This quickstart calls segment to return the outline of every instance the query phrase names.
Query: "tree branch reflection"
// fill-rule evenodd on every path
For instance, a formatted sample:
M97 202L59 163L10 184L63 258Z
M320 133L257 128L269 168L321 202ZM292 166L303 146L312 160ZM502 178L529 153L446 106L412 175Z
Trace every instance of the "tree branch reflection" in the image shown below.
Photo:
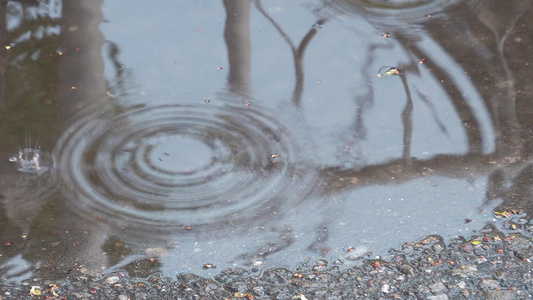
M268 20L276 29L288 44L291 48L294 60L295 66L295 70L296 82L295 87L293 91L293 102L298 106L300 105L301 99L302 94L304 86L303 82L304 78L303 63L303 59L305 50L312 39L316 34L318 28L327 22L327 18L321 18L315 22L314 28L310 29L304 37L297 48L292 40L284 30L277 23L264 9L260 0L255 1L257 8Z
M248 89L250 85L251 55L250 26L250 0L224 0L224 6L226 10L226 22L224 32L224 37L228 50L228 60L230 67L228 78L228 83L232 92L243 95Z
M522 180L531 172L528 161L522 156L523 142L520 138L520 124L517 117L513 72L509 66L503 47L506 39L530 1L517 0L510 3L483 1L465 1L463 6L456 7L447 14L461 19L452 26L444 27L438 22L429 22L424 25L425 34L429 35L441 47L469 74L475 88L480 94L489 113L495 132L494 138L496 149L491 153L484 154L483 147L487 142L482 135L482 125L476 117L476 108L469 104L467 97L445 66L434 61L426 60L423 64L439 81L453 107L463 125L469 151L463 155L450 155L440 154L427 159L412 159L410 151L413 103L407 76L400 75L406 96L407 102L402 114L404 141L404 150L401 158L379 164L368 165L358 169L344 169L340 167L329 167L320 171L327 185L324 194L337 193L346 189L375 185L399 184L417 178L435 175L452 178L463 178L487 176L491 179L486 191L489 199L500 197L512 202L510 189L503 188L511 183L515 194L519 193L525 197L529 195L530 184ZM407 52L418 58L431 56L412 35L397 32L394 37ZM431 109L433 117L442 131L448 134L436 111ZM481 24L485 26L494 34L494 42L488 39ZM426 105L430 103L422 92L417 91L417 95ZM404 67L408 71L418 68L415 61ZM480 49L490 49L490 53L495 53L496 57L487 56L485 52L479 53ZM473 18L465 7L475 6Z

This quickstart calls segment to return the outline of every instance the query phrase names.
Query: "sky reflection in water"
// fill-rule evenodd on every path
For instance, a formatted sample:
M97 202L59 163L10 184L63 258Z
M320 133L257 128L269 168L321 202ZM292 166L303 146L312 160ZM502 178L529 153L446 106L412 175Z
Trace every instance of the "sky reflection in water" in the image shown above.
M159 270L169 275L187 271L214 273L201 267L208 262L222 268L236 266L292 266L308 258L339 259L349 266L352 262L344 253L351 246L382 255L400 243L436 233L448 238L466 234L492 220L491 209L500 201L487 202L488 176L505 163L517 161L516 153L502 146L514 141L512 130L502 141L499 133L517 117L495 108L477 79L472 77L449 43L462 28L452 25L453 18L463 17L469 7L484 10L476 1L454 1L445 6L423 1L411 1L408 8L383 7L384 1L320 1L278 4L268 1L208 1L192 4L128 2L128 13L124 13L123 2L105 1L102 8L104 22L97 27L89 16L86 29L92 33L85 42L93 48L69 52L77 40L64 43L64 60L59 64L61 83L57 92L63 114L54 139L46 140L54 161L49 181L11 170L20 181L2 181L3 210L13 225L6 235L29 231L29 242L44 246L65 239L60 233L67 230L79 248L67 247L61 251L87 267L99 270L123 268L140 275ZM16 196L26 188L20 180L30 181L37 191L46 190L43 201ZM514 101L512 88L502 85L491 90ZM502 59L502 53L471 36L473 43ZM392 67L401 68L401 75L377 77L378 71ZM479 70L495 66L494 62L481 58L472 62ZM149 268L134 268L141 261L156 257L159 263ZM36 266L46 255L22 250ZM28 217L22 218L16 201L29 203ZM498 66L503 80L510 80L505 59ZM80 13L89 13L100 8L96 5ZM64 16L76 11L64 6ZM83 76L66 76L71 72L82 72ZM19 277L5 273L7 279L15 280ZM10 269L9 263L0 266L0 270ZM78 71L69 69L76 62Z

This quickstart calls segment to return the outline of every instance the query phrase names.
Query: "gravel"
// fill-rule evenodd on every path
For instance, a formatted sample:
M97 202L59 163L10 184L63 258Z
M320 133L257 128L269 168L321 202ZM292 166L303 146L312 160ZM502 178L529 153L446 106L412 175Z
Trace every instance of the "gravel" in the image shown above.
M72 271L67 279L57 281L35 278L16 285L0 285L0 299L148 299L355 299L431 299L435 300L458 299L532 299L533 281L531 260L533 260L533 223L528 221L515 230L502 232L493 225L487 225L468 239L456 238L445 245L441 236L433 235L416 241L404 243L399 250L391 250L388 259L364 259L357 267L345 268L336 264L329 264L324 260L304 263L297 269L276 268L261 270L256 268L223 270L211 279L194 274L183 273L172 279L155 273L147 278L131 278L126 271L107 274L98 274L82 268Z

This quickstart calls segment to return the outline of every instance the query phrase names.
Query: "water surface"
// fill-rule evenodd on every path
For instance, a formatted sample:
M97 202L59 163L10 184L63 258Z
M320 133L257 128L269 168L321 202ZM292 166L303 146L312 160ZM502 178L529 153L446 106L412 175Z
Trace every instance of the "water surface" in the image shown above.
M433 233L448 239L464 235L495 221L493 210L514 207L529 211L528 196L529 111L526 104L532 89L527 79L531 46L527 29L531 12L529 1L442 1L316 0L284 3L269 1L202 1L191 3L164 1L148 5L141 1L94 1L84 7L58 1L38 3L6 2L1 84L0 163L1 252L0 281L16 282L35 276L61 278L77 267L98 271L123 269L139 277L158 271L170 276L191 271L206 276L228 267L291 267L321 258L342 266L354 265L359 258L387 254L389 249ZM218 268L203 268L210 263Z

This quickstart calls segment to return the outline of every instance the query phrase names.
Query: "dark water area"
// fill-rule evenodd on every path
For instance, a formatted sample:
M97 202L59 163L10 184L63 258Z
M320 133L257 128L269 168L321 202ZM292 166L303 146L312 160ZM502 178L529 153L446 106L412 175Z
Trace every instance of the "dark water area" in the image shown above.
M66 278L71 270L83 268L100 272L123 270L141 278L156 272L172 277L187 271L210 277L225 268L289 268L323 259L342 268L356 265L362 257L389 256L389 249L434 233L447 240L473 234L485 225L508 226L514 218L532 214L531 116L533 43L531 34L533 11L529 0L441 1L330 0L324 1L160 1L148 4L144 1L1 1L0 127L0 283L17 283L33 277Z

